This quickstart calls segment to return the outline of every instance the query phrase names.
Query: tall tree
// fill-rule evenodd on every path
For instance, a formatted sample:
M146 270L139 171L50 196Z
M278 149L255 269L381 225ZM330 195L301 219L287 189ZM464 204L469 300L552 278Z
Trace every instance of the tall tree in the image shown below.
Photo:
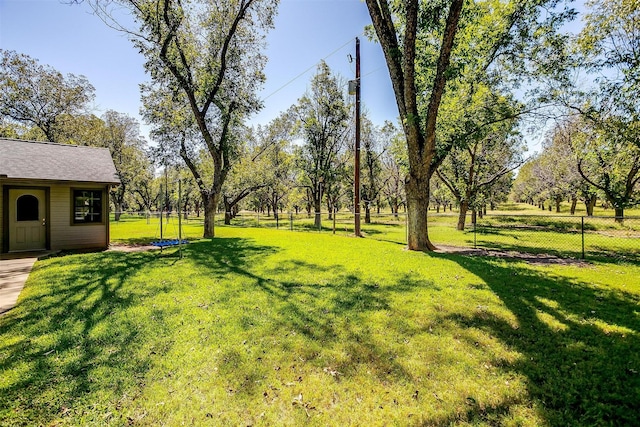
M258 154L262 157L268 166L268 173L265 177L266 186L265 192L275 219L279 215L278 211L283 205L283 203L290 193L295 180L293 168L293 157L290 148L293 136L291 132L293 126L292 121L293 119L288 112L279 116L262 129L261 144L261 148Z
M94 88L85 77L69 74L65 77L61 73L49 66L40 65L38 61L28 56L14 51L0 50L1 59L0 66L0 115L4 120L8 120L39 128L44 134L47 140L53 142L59 142L61 118L65 116L73 116L87 112L90 104L94 97Z
M278 2L270 0L119 0L118 3L128 8L141 28L137 30L127 30L135 45L147 59L145 66L153 82L146 87L145 106L150 110L145 117L155 126L154 134L174 147L191 171L198 186L204 207L204 237L214 237L214 216L221 194L223 184L231 168L237 137L234 132L243 119L261 107L257 92L264 80L263 69L266 59L260 52L266 32L272 25ZM207 181L196 159L203 146L213 162L213 174ZM91 0L94 7L105 19L116 25L107 10L108 0Z
M408 168L408 163L406 149L406 144L404 134L392 123L387 121L383 126L382 131L384 148L381 160L383 171L383 186L382 191L394 217L398 219L399 211L399 206L405 205L406 207L404 185L404 178L407 174Z
M578 172L587 183L601 191L616 210L615 216L621 221L625 208L635 205L639 168L637 153L640 146L640 11L637 0L592 0L587 2L587 12L584 18L585 25L573 44L571 54L565 62L562 71L550 85L549 96L563 107L562 113L577 116L572 119L573 124L580 123L581 128L572 127L571 134L578 137L573 145L578 158ZM570 79L577 74L580 79Z
M547 34L558 27L563 20L550 11L546 20L541 15L543 7L546 13L556 4L557 0L494 1L467 2L460 0L425 2L418 0L366 0L376 36L384 52L408 148L409 172L406 178L406 191L408 210L408 248L414 250L435 249L428 236L427 217L429 197L429 181L439 165L453 147L456 139L445 139L440 142L436 135L439 110L447 86L463 79L474 81L487 72L495 61L526 56L530 53L525 48L534 37Z
M519 168L516 178L514 181L511 193L515 201L527 203L533 205L537 202L537 198L540 192L537 179L535 173L534 157L529 159L528 161Z
M556 212L560 213L560 203L567 198L572 201L570 214L574 215L578 199L582 199L585 203L588 215L592 215L593 205L595 201L595 190L580 176L573 143L576 136L577 124L574 118L566 118L557 122L551 130L543 143L543 151L534 161L534 178L538 181L541 191L545 192L556 206Z
M390 5L388 0L366 0L367 5L377 37L381 44L388 67L408 147L409 173L406 179L406 192L408 212L408 248L414 250L435 249L428 237L427 214L429 199L429 182L436 169L431 165L436 159L436 121L447 79L446 72L449 66L464 0L451 0L439 39L441 44L435 63L435 74L433 78L426 113L421 113L418 101L419 94L417 85L416 52L418 43L420 4L418 0L406 0L401 6L394 2ZM438 25L442 18L443 11L434 8L421 13L434 15L431 25ZM398 12L396 16L401 17L401 22L393 18L392 7Z
M440 208L443 207L446 213L446 209L452 205L455 198L451 191L440 178L436 174L432 179L430 183L430 205L435 205L436 213L440 213Z
M375 203L379 203L379 196L383 186L382 175L382 165L381 158L384 153L381 142L382 133L379 129L375 127L365 114L362 118L362 125L361 136L363 160L362 158L361 198L365 209L365 218L364 222L368 225L371 221L371 206Z
M138 207L138 212L143 212L150 213L157 202L159 195L159 189L154 178L155 173L153 163L149 162L146 168L138 170L133 185L134 200Z
M576 64L595 76L593 85L585 91L573 91L578 93L578 102L570 106L602 131L619 140L624 140L640 148L640 6L637 0L592 0L587 2L589 12L585 16L585 26L576 40Z
M114 204L116 221L118 221L123 210L126 199L133 197L134 189L133 185L139 172L148 170L151 163L146 151L146 141L140 133L139 121L129 115L111 110L107 110L100 118L92 114L83 114L73 115L65 114L58 117L56 128L58 142L60 143L108 148L112 157L121 184L111 191L111 200Z
M574 137L573 146L576 153L578 164L578 171L585 181L602 192L614 208L617 222L623 222L624 209L640 204L640 147L629 143L625 138L616 138L599 127L588 126L588 121Z
M101 145L109 149L121 184L112 190L112 197L115 207L115 220L119 221L123 209L126 196L133 193L135 183L139 174L148 170L150 162L145 152L146 142L140 134L139 122L131 116L111 110L108 110L102 117L104 124Z
M557 122L547 138L547 143L543 145L543 151L542 156L546 156L549 158L548 162L554 171L555 179L563 183L572 202L571 207L571 215L575 214L575 210L578 199L582 200L585 205L587 216L593 216L593 212L597 199L597 189L587 182L580 174L578 168L578 160L575 153L574 140L582 126L579 117L568 117Z
M524 148L521 136L516 132L517 120L504 120L489 126L484 126L481 131L475 132L467 138L464 144L454 146L450 154L437 170L438 176L456 198L459 206L458 230L464 230L467 212L470 208L474 211L482 207L484 195L488 194L492 186L496 185L502 177L508 174L522 164L522 154Z
M305 143L297 151L297 165L303 172L304 185L308 190L311 197L312 207L315 211L315 227L321 227L320 211L323 198L328 188L335 184L340 173L337 167L339 163L339 154L343 150L348 130L347 120L348 116L348 110L341 84L337 76L333 75L327 64L323 60L318 67L317 73L312 80L310 89L298 102L293 111L298 122L299 133Z
M266 156L262 156L263 151L261 145L257 140L254 130L250 128L245 130L245 136L238 150L237 161L235 161L223 188L224 220L227 225L231 223L231 219L238 213L238 207L241 201L254 192L267 186L267 175L270 171L269 165L265 160Z

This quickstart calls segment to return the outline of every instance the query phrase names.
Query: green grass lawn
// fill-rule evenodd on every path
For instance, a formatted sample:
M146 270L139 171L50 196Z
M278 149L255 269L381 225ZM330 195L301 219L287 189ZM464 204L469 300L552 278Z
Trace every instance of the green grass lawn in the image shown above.
M449 211L437 213L433 210L429 212L429 233L431 241L436 245L471 247L532 253L545 253L566 257L581 258L584 254L587 259L602 259L608 257L618 257L640 263L640 209L627 209L627 218L623 224L616 223L611 215L613 211L596 208L595 217L583 217L584 211L569 216L569 204L562 202L562 213L549 212L524 203L510 203L504 204L484 218L479 218L475 233L469 214L465 231L456 231L458 213ZM329 219L327 213L322 214L322 229L315 228L312 215L282 213L278 222L271 216L244 211L231 221L234 226L267 228L318 233L333 233L344 236L354 235L353 215L346 211L339 212L335 221ZM134 244L141 244L160 239L160 225L156 215L148 220L138 216L124 215L120 221L111 223L111 238L114 242ZM405 245L407 240L406 215L402 213L394 218L390 213L372 214L372 224L362 223L362 232L365 237ZM196 239L202 236L203 219L193 217L183 222L182 232L183 238ZM178 222L174 215L168 223L163 221L163 238L178 239ZM222 225L223 215L217 215L216 225ZM585 233L583 242L581 231L584 227Z
M585 231L584 245L585 257L591 259L601 259L605 257L621 257L640 263L640 217L629 218L622 224L617 224L612 217L599 217L585 218L582 226L582 216L561 215L535 212L526 205L518 204L519 210L510 212L504 207L488 216L478 220L476 233L469 217L465 231L456 231L457 214L448 212L438 214L432 211L429 216L429 233L431 241L436 245L472 247L533 253L545 253L565 257L582 258L583 241L581 231L583 226ZM371 224L362 223L362 234L368 238L406 245L405 214L395 218L389 213L380 215L373 215ZM296 215L291 219L284 213L278 225L280 229L318 233L334 233L334 222L327 218L327 214L322 214L322 229L318 230L313 224L313 218L303 214ZM232 221L234 226L276 228L275 219L248 212L244 212ZM345 212L340 212L335 223L335 234L345 236L352 235L354 231L353 215Z
M181 260L173 250L131 253L113 252L68 255L37 262L16 308L0 318L0 425L452 425L637 425L640 390L640 265L610 261L576 265L536 266L510 259L407 252L399 243L337 235L256 228L218 227L215 240L197 240L188 245Z
M143 216L123 215L119 221L114 221L112 216L110 224L110 233L111 241L116 243L139 244L148 244L153 241L161 241L160 222L157 216L147 219ZM183 239L197 239L203 236L203 218L195 218L193 219L187 219L182 221L182 235ZM163 220L162 227L162 239L179 239L179 224L176 217L172 216L169 221Z

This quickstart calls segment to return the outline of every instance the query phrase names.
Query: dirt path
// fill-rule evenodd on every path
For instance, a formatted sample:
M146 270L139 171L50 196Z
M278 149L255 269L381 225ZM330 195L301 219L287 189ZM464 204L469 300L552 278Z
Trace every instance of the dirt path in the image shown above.
M587 267L591 265L583 260L571 258L562 258L554 255L546 254L523 253L515 251L507 251L487 249L461 247L442 245L438 245L438 249L436 252L441 253L456 254L470 256L491 256L496 257L521 260L534 265L569 265L581 267Z

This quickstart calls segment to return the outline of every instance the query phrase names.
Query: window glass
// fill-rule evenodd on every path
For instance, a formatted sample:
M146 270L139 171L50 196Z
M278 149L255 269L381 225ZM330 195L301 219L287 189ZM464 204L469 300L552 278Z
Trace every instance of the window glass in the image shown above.
M82 223L102 223L102 190L74 190L73 195L74 210L73 213L73 222L77 224Z
M31 195L21 195L17 200L17 221L39 221L39 201L35 196Z

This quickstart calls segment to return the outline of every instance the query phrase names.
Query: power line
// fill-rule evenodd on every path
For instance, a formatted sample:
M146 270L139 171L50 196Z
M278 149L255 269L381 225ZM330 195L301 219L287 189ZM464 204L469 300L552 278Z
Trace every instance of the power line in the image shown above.
M266 100L280 91L294 82L314 68L321 62L319 61L314 64L306 69L302 72L265 97L262 101L266 101ZM321 59L321 61L327 59L336 53L341 50L346 46L352 43L354 39L350 38L349 40Z
M368 73L361 76L361 79L365 79L364 78L385 68L385 66L382 66L369 72Z

